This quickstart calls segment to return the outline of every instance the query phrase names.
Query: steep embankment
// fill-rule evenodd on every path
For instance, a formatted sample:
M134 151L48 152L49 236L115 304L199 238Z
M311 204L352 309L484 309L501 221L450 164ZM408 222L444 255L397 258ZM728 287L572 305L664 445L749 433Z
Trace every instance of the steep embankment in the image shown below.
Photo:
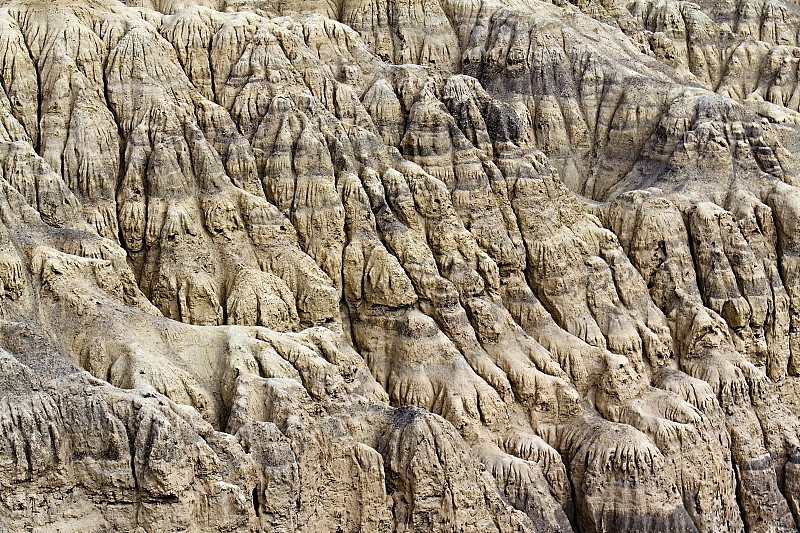
M621 3L460 0L142 2L20 0L0 4L0 524L8 530L165 532L180 531L608 531L795 532L800 516L800 158L800 8L781 1L701 4L667 0Z

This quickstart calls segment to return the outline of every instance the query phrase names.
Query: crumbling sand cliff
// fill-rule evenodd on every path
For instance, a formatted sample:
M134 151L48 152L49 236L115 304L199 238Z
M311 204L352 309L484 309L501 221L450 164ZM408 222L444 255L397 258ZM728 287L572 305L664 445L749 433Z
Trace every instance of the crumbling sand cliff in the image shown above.
M85 1L12 0L0 7L0 530L78 532L429 532L796 532L800 517L800 6L785 0L692 3L680 0L543 2L539 0L325 0Z

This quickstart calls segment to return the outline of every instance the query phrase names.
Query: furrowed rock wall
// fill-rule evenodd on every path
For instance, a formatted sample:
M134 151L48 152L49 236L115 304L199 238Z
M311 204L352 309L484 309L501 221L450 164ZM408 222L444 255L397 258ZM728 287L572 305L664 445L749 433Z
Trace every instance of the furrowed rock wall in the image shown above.
M0 6L0 530L146 532L217 531L791 532L800 524L800 77L800 8L789 2L568 2L469 0L52 2L13 0Z

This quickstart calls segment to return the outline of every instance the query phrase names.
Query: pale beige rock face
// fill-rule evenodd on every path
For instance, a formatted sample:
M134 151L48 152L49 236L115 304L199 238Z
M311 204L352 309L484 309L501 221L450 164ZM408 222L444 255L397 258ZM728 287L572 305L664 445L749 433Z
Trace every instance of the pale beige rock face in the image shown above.
M281 0L11 1L0 9L0 530L58 532L551 532L790 532L800 524L800 11L790 2L455 0L285 1Z

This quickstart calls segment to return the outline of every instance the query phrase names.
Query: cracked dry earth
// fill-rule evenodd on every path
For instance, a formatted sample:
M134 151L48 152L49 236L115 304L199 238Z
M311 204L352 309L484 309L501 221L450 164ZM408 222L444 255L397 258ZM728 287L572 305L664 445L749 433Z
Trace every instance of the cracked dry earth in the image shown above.
M204 0L58 0L5 0L0 8L0 530L11 532L640 532L796 532L800 511L800 6L785 0L553 0Z

